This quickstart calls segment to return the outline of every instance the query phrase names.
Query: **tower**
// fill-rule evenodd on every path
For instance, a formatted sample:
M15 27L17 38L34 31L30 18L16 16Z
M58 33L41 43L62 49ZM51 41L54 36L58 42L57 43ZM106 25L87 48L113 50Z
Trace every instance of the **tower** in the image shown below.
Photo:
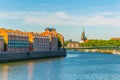
M80 43L84 43L87 39L86 35L85 37L84 27L83 26L83 31L81 36Z

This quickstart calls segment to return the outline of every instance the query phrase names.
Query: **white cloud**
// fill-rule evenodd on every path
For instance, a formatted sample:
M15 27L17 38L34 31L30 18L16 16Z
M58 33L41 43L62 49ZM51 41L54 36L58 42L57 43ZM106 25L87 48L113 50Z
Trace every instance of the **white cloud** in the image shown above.
M0 20L5 19L18 19L27 24L45 25L57 25L72 26L83 26L81 25L88 26L113 26L120 27L120 12L108 12L96 13L95 15L95 13L88 15L71 15L62 11L54 12L36 12L30 11L32 12L7 12L9 13L5 12L0 12Z
M116 27L114 26L118 27L119 26L120 28L120 24L119 20L120 22L120 17L114 17L110 18L112 17L100 16L95 16L91 18L89 18L87 19L84 24L88 26L90 25L91 26L112 26Z
M33 16L29 15L24 18L24 21L28 23L38 24L49 25L75 25L77 24L73 21L74 17L74 16L69 15L63 12L62 12L48 13L46 12L41 14L40 12L40 14L36 16L35 13Z

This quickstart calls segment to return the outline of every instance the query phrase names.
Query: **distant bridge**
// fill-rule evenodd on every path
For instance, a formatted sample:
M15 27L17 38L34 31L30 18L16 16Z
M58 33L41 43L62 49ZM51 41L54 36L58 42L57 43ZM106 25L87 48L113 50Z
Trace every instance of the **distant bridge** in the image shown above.
M101 46L95 47L97 46L93 46L89 47L64 47L67 49L76 49L74 50L79 49L119 49L120 51L120 46Z

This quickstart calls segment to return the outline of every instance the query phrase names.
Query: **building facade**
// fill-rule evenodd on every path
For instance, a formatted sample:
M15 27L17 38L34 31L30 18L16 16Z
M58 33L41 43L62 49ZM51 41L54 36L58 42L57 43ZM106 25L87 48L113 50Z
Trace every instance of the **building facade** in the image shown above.
M80 47L79 43L77 43L71 42L73 43L68 43L67 48L79 48Z
M4 50L8 52L16 52L29 51L29 38L26 32L24 32L17 30L3 29L4 28L0 29L0 33L1 31L3 38L4 36L4 45L5 43L4 47L5 46Z
M50 38L47 36L35 36L34 38L33 47L34 51L50 51Z
M4 51L9 52L20 52L25 51L23 52L28 51L51 51L49 50L53 51L58 50L60 47L61 49L61 45L59 48L59 44L58 46L59 43L58 40L60 40L60 42L63 48L64 39L62 35L56 32L56 30L52 28L49 28L45 29L45 31L41 33L27 32L23 32L18 30L14 30L8 29L0 28L0 36L3 36L4 47Z
M63 35L57 32L56 33L56 29L52 28L46 28L44 32L41 33L42 36L47 36L56 37L59 41L61 43L57 43L61 45L60 46L58 45L59 48L64 48L64 37L62 36Z
M0 52L3 52L4 50L4 41L3 36L0 36Z
M58 49L58 38L54 36L52 38L51 36L51 40L50 45L51 43L50 47L51 45L51 51L59 50Z
M17 33L13 34L9 34L8 36L8 40L7 51L10 52L16 52L29 51L29 44L28 35L26 34L21 34L23 33L20 34Z

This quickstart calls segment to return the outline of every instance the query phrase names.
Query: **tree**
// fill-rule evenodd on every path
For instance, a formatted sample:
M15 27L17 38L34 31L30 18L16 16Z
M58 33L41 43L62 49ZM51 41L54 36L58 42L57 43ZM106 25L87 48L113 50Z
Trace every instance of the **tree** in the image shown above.
M120 40L89 40L88 42L84 43L80 43L80 46L83 47L98 46L120 46Z
M61 48L62 47L62 43L60 37L58 37L58 47Z

